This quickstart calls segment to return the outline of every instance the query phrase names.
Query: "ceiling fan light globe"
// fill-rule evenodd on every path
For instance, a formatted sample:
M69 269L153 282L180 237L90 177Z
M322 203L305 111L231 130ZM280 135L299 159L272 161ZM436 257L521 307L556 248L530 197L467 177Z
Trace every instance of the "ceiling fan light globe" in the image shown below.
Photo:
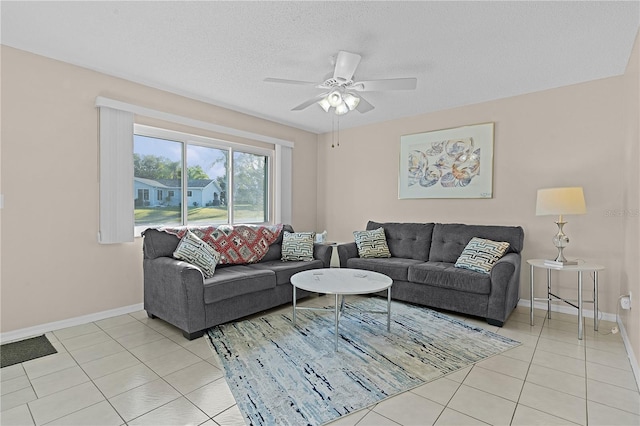
M334 90L326 98L331 107L338 107L343 101L342 96L338 90Z
M342 115L346 114L350 110L347 105L348 104L344 103L344 102L335 107L335 114L338 115Z
M350 93L346 93L343 97L344 102L350 110L354 110L358 105L360 101L360 98Z
M329 112L331 106L329 103L329 102L326 97L317 102L322 108L325 112Z

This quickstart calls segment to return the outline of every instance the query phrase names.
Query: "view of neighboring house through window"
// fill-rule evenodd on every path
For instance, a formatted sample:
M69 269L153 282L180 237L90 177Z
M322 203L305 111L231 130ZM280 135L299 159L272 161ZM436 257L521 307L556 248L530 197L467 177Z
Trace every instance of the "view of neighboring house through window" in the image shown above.
M182 225L182 214L180 197L170 196L163 197L164 189L170 189L179 193L181 189L182 146L181 142L139 135L135 134L134 139L134 195L138 197L134 200L135 226L163 224L168 225Z
M227 164L228 150L195 145L187 145L187 166L189 171L188 194L188 204L187 223L229 223L229 217L225 194L227 182Z
M141 230L149 226L168 225L244 223L264 223L269 221L270 179L270 160L272 151L250 147L199 137L136 125L134 137L134 170L135 226ZM183 180L182 169L187 169L187 177Z

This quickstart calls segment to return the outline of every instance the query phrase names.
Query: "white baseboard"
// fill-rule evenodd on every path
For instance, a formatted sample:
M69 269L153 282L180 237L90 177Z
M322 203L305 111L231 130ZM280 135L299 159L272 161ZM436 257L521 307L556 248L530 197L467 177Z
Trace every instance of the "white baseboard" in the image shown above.
M630 342L625 328L621 320L614 314L601 312L602 316L599 319L617 323L632 369L636 382L640 387L640 368L636 357ZM570 306L554 304L552 304L550 309L554 312L564 313L577 316L577 309ZM547 303L542 301L538 302L534 302L534 308L537 309L547 310ZM530 307L530 301L525 299L520 299L517 305L521 306ZM583 309L583 314L585 317L594 318L594 311Z
M630 341L624 325L619 318L617 322L625 347L635 378L637 386L640 386L640 368L638 362L638 360L635 355Z
M118 308L68 319L39 325L12 331L3 333L0 333L0 342L4 343L12 341L19 340L57 330L84 324L104 319L139 311L143 309L143 303Z
M557 312L564 313L576 316L578 315L577 309L571 306L564 304L552 304L551 307L552 312ZM610 313L600 312L601 315L600 320L604 320L612 322L617 322L616 315ZM543 301L534 302L534 309L547 310L547 303ZM587 318L594 318L594 310L583 309L583 316ZM520 299L518 303L519 307L520 306L530 307L530 301L526 299Z

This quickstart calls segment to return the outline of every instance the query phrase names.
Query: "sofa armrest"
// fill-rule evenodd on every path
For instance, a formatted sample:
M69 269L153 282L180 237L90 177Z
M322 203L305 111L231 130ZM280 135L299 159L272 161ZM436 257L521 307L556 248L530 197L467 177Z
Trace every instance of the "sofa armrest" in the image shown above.
M144 259L143 263L144 281L144 309L150 314L158 317L174 325L184 331L190 333L198 332L205 328L204 292L204 278L201 270L189 263L168 257L159 257L154 259Z
M493 267L490 274L491 282L491 292L489 296L488 318L504 322L518 302L519 298L520 284L520 275L521 255L514 253L508 253L496 262Z
M314 243L314 248L313 253L314 259L321 260L324 268L330 268L333 246L326 244Z
M359 256L357 246L355 242L348 243L344 243L337 246L340 264L340 268L341 267L347 268L347 260L351 258L358 258Z

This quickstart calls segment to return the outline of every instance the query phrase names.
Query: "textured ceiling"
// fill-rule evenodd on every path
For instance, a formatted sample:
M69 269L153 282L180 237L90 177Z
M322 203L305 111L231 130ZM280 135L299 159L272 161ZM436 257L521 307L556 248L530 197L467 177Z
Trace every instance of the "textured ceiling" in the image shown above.
M263 78L270 77L321 82L334 69L329 58L342 49L363 56L354 78L362 80L407 77L418 78L416 91L368 92L365 98L377 108L364 114L354 111L340 118L341 129L496 99L623 74L640 24L640 3L636 1L618 2L269 2L180 2L158 1L124 2L55 2L1 1L1 43L35 53L317 133L331 131L333 115L314 105L300 112L290 109L321 91L313 87L265 83Z

